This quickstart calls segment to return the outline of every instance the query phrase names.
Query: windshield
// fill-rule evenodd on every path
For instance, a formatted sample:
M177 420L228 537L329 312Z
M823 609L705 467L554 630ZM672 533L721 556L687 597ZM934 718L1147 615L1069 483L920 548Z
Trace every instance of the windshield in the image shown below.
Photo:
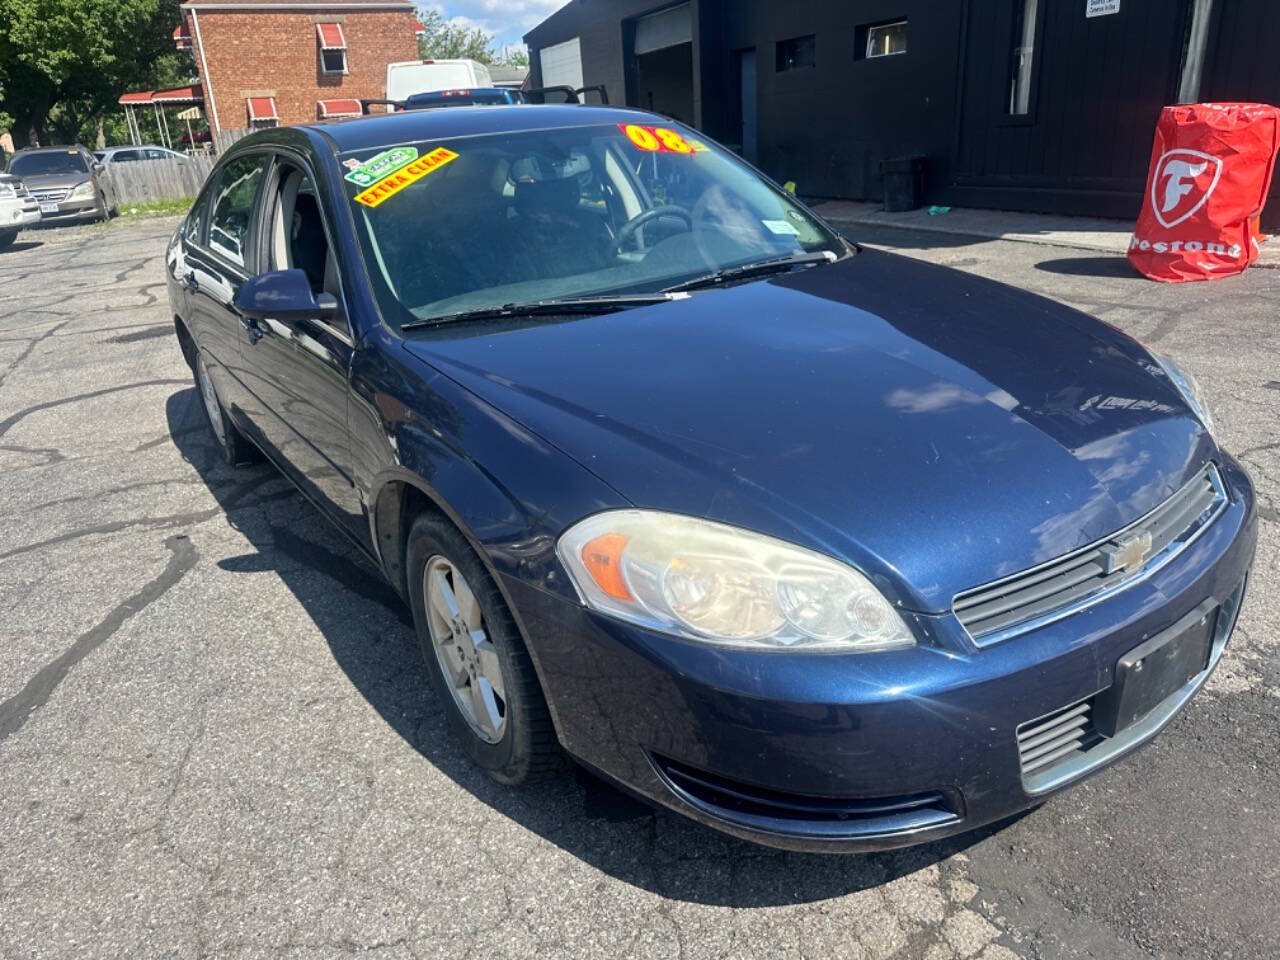
M15 156L10 163L10 171L16 175L27 177L45 175L89 172L83 156L77 151L58 151L23 154Z
M847 252L843 242L786 194L766 182L734 156L697 138L695 132L673 123L665 127L602 125L448 139L344 154L347 186L363 251L385 320L395 326L461 312L560 298L655 292L722 270L791 255Z

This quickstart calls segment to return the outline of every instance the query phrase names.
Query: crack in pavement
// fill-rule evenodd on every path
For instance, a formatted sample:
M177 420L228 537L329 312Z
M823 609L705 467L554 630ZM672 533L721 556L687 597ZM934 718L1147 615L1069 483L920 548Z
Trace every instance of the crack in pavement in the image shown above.
M45 704L73 667L104 643L126 622L176 585L195 564L199 554L187 536L179 534L165 539L165 545L172 554L164 570L135 594L118 605L98 624L78 637L66 651L40 669L17 694L0 704L0 743L24 726L34 711Z
M4 435L11 427L29 415L43 410L100 396L148 386L169 385L189 385L189 379L161 378L104 388L30 406L21 410L0 422L0 438Z

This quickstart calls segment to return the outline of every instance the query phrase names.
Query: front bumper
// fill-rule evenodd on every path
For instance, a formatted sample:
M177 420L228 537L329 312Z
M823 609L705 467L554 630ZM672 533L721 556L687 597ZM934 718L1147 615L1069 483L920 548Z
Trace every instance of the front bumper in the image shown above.
M1225 647L1235 616L1224 616L1210 666L1131 729L1104 743L1107 748L1050 783L1024 783L1017 728L1092 697L1112 685L1117 659L1206 603L1228 603L1243 587L1256 547L1257 523L1253 489L1239 465L1224 456L1221 467L1231 502L1210 528L1174 562L1105 602L1021 636L981 650L973 645L953 615L915 617L923 642L912 650L867 654L761 654L717 648L658 635L590 613L578 605L507 579L506 585L525 628L562 743L579 760L627 789L715 828L757 842L797 850L873 851L931 841L1007 818L1129 753L1156 735L1209 677Z
M42 208L37 208L45 222L54 222L63 220L82 219L91 219L99 217L101 213L96 196L83 199L63 200L56 203L56 211L43 211Z
M17 202L11 201L0 207L0 230L20 229L31 225L40 222L41 216L38 204L21 197Z

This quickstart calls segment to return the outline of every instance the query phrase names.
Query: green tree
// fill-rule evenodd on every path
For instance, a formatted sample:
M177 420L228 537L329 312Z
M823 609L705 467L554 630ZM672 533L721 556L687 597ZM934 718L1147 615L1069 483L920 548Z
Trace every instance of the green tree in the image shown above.
M494 37L480 28L470 28L448 21L438 10L424 9L419 11L418 18L424 29L423 35L419 37L419 53L421 57L435 59L470 59L487 64L495 63L498 59L493 47Z
M61 136L96 126L99 119L118 110L117 97L128 88L148 85L167 56L172 54L172 31L181 19L177 4L167 0L0 0L0 83L0 111L9 114L15 147L37 140L45 142L51 132Z

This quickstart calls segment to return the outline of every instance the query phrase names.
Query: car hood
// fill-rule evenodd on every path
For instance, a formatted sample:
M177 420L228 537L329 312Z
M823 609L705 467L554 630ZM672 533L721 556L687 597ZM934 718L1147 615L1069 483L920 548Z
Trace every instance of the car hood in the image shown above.
M1174 386L1141 346L1104 323L1046 299L964 273L885 253L865 251L840 263L607 316L489 326L444 327L405 346L578 460L636 505L711 518L804 544L855 564L905 607L926 612L947 610L955 593L1043 562L1114 532L1167 498L1213 455L1213 444Z
M21 176L28 189L72 188L79 184L92 179L87 172Z

